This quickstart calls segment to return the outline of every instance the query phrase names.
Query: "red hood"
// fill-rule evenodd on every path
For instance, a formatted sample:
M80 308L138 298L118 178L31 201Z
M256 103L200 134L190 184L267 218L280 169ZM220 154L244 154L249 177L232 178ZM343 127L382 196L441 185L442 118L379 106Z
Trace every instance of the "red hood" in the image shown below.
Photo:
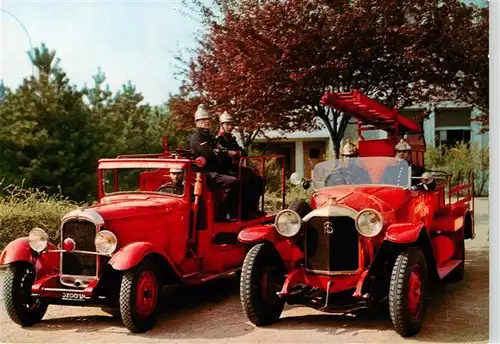
M410 192L399 187L383 185L384 186L359 186L338 186L321 189L316 192L312 199L312 204L313 208L318 208L327 205L328 197L336 197L338 204L345 205L357 211L367 208L371 208L381 212L389 212L398 209L408 198Z
M159 213L163 214L176 212L181 207L183 200L178 198L152 195L129 195L121 195L106 197L101 200L101 203L93 207L105 220L110 220L120 218L135 216L141 216Z

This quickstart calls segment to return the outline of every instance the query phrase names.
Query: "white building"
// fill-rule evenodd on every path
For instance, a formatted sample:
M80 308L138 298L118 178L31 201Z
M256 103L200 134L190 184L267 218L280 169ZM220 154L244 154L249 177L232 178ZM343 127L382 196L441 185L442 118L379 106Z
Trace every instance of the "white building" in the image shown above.
M269 140L262 136L257 137L252 147L266 153L281 154L285 155L288 172L303 170L304 176L309 177L311 168L310 160L314 163L331 157L333 153L333 144L326 128L312 132L299 131L292 133L284 134L274 131L266 132L266 136L275 140ZM488 146L488 133L481 134L482 125L472 120L479 114L478 110L467 105L450 102L441 102L433 105L431 114L424 122L424 134L427 146L452 145L461 141L472 144L476 143L481 147ZM400 110L401 115L412 117L422 112L424 108L417 106ZM354 118L346 130L344 137L357 140L357 131ZM365 138L383 138L387 134L382 131L372 131L363 134Z

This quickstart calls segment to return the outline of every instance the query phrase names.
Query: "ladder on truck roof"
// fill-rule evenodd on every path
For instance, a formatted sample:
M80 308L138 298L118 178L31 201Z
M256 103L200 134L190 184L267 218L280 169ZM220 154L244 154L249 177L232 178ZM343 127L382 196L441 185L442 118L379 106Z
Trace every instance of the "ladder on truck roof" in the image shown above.
M350 92L326 92L321 99L321 104L325 105L349 115L358 120L358 132L360 135L362 130L375 130L379 129L384 130L391 136L397 136L403 133L422 133L422 129L420 125L414 121L404 117L399 113L397 108L392 109L366 96L358 90L354 90Z

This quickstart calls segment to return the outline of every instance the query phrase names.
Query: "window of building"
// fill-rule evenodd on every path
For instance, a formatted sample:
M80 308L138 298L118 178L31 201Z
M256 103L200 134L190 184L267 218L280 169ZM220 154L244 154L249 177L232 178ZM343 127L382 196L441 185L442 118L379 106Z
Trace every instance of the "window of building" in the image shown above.
M436 145L444 145L450 147L452 147L460 143L470 144L471 136L470 117L471 109L467 107L456 108L438 108L435 112Z
M470 144L471 132L470 128L450 128L446 129L442 128L436 130L436 145L444 145L450 147L452 147L460 143Z

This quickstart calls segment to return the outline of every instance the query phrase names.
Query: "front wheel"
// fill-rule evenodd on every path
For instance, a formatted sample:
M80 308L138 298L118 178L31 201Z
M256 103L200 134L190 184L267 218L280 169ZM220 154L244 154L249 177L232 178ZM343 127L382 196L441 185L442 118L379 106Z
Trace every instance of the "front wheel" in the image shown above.
M9 265L5 274L3 290L4 299L6 311L12 321L22 326L31 326L41 321L47 310L48 304L42 300L31 296L31 289L36 277L36 273L32 264L25 262L16 262Z
M124 324L131 332L136 333L145 332L153 328L156 323L158 316L158 303L160 292L160 287L157 275L153 267L145 261L135 267L125 272L122 279L119 299L120 313Z
M389 308L391 320L396 331L403 337L408 337L417 334L421 329L428 303L429 287L428 271L425 257L421 250L417 248L410 248L399 254L392 270L389 292Z
M271 244L265 243L260 243L253 247L247 254L243 264L240 283L240 298L244 313L251 322L257 326L261 326L274 323L279 319L284 307L284 301L277 294L281 289L284 282L286 271L283 261L279 254Z

